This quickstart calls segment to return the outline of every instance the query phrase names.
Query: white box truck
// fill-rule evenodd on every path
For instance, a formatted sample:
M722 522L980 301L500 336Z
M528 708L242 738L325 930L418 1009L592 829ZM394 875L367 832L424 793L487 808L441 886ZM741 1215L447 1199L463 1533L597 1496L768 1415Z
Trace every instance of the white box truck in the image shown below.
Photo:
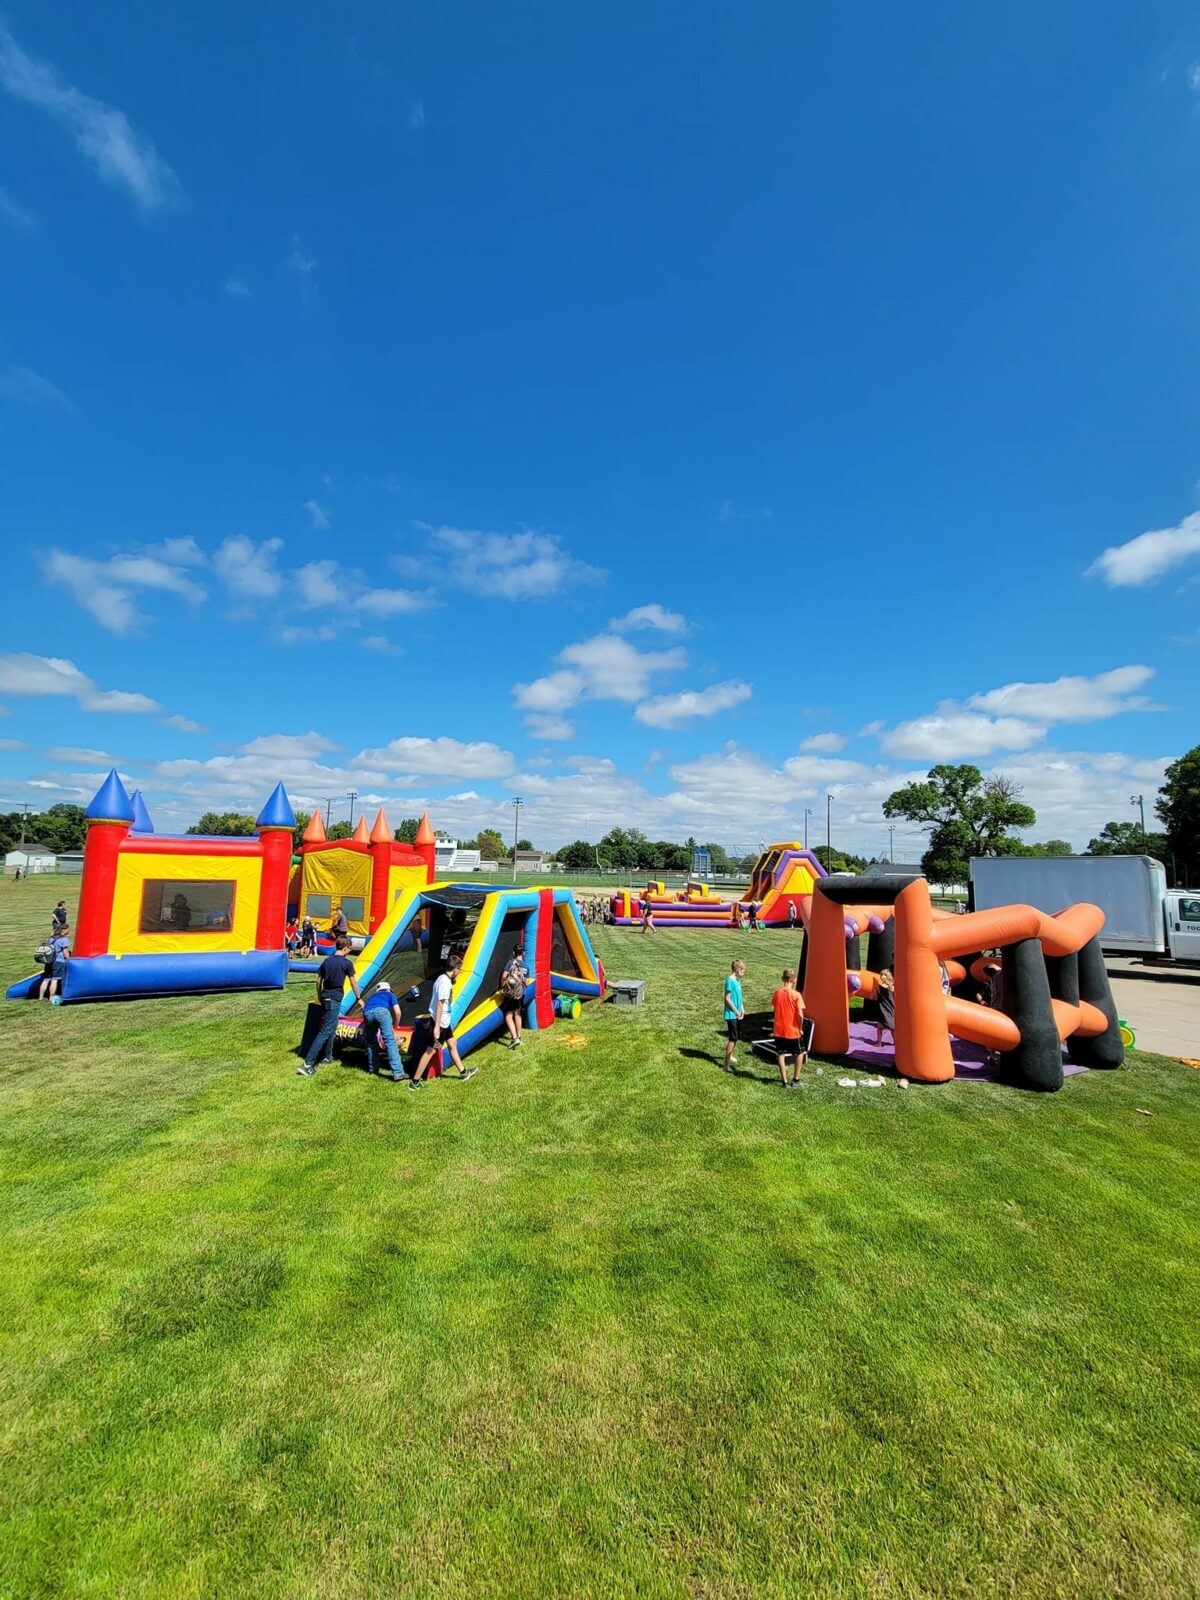
M1099 905L1107 916L1100 937L1101 948L1108 953L1139 955L1149 961L1200 964L1200 890L1168 889L1163 864L1148 856L1079 856L1063 857L990 857L973 859L970 864L972 905L980 910L1013 903L1029 904L1050 914L1079 901Z

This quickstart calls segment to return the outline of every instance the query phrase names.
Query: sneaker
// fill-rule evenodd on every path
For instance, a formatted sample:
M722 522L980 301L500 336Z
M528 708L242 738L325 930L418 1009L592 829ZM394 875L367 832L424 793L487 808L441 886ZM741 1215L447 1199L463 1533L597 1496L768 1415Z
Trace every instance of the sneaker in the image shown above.
M317 1067L304 1064L297 1068L297 1075L312 1076L316 1073Z
M737 1059L736 1055L730 1057L728 1061L727 1065L732 1067L737 1064Z
M464 1070L457 1075L459 1081L466 1081L476 1075L479 1070L475 1066Z

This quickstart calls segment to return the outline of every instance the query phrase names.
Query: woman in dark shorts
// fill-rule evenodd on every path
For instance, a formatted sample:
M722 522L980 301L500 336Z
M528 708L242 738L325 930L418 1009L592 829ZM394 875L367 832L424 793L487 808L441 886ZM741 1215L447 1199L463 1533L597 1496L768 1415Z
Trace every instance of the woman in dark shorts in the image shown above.
M526 987L529 981L529 974L524 962L523 951L518 947L502 973L500 988L500 1007L510 1042L510 1049L521 1046Z

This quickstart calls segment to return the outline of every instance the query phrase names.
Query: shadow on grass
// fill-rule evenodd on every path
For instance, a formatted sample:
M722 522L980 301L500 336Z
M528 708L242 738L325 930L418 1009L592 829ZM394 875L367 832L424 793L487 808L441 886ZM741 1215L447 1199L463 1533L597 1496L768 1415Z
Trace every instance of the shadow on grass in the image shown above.
M757 1073L737 1064L725 1069L723 1056L707 1051L682 1046L678 1052L682 1058L708 1063L736 1078L744 1079L766 1086L779 1082L778 1075L770 1073ZM750 1047L747 1041L743 1041L741 1048L748 1051Z

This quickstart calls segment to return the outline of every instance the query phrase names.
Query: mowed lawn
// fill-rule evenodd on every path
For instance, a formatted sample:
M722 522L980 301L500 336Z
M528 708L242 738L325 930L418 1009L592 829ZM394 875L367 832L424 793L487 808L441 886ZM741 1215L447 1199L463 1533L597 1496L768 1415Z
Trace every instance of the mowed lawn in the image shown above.
M1048 1098L982 1085L841 1090L831 1069L787 1095L744 1052L738 1077L720 1073L720 982L733 952L747 956L749 1004L760 1010L795 944L790 935L603 931L595 940L611 975L647 979L644 1009L594 1004L511 1053L486 1047L477 1079L410 1093L346 1067L299 1079L293 1055L310 983L276 994L64 1008L0 1003L0 1588L2 1596L1064 1596L1184 1596L1200 1592L1197 1510L1200 1072L1140 1054L1120 1073L1082 1075ZM0 980L23 974L49 906L78 879L0 887Z

